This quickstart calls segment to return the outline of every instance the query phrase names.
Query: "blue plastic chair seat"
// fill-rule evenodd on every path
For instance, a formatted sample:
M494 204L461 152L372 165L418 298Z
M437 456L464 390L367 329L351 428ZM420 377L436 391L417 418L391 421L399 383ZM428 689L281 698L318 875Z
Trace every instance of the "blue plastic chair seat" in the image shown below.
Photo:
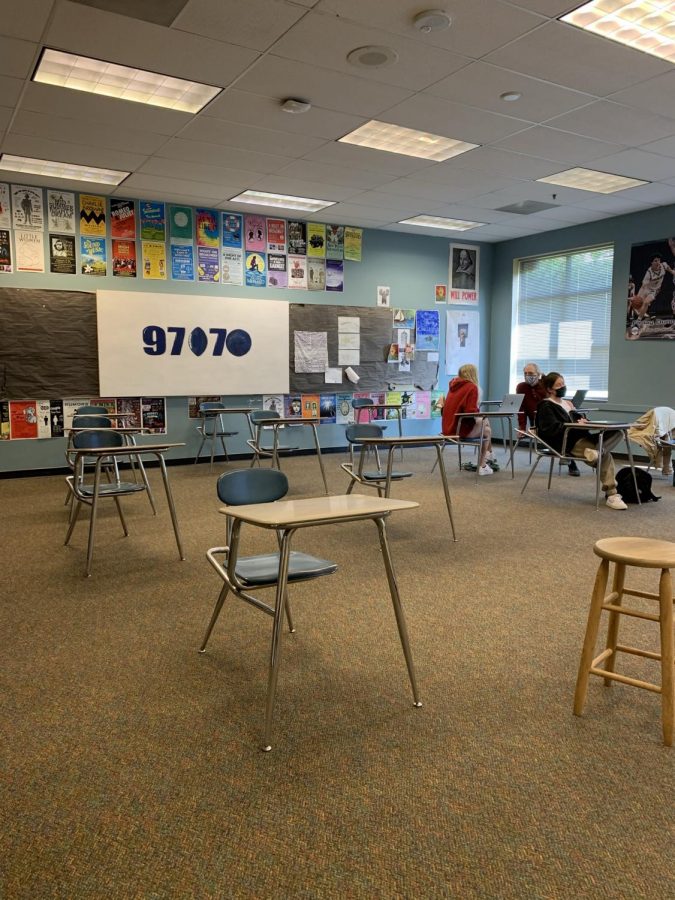
M276 584L278 578L279 558L279 553L264 554L239 559L235 568L236 575L243 585L249 587ZM331 574L337 570L337 564L327 560L319 558L297 551L290 551L288 578L289 583Z

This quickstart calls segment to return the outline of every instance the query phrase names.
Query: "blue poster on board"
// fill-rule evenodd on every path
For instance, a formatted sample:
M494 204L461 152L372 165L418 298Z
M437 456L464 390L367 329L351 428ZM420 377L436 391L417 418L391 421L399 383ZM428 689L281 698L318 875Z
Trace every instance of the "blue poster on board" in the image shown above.
M193 247L190 245L183 245L171 244L171 276L173 280L181 280L190 281L194 280L194 270Z
M234 214L222 213L222 243L223 247L234 248L242 248L242 216Z
M266 253L250 252L246 254L245 266L246 264L245 277L245 282L246 286L261 287L266 287L267 278L266 269Z
M415 343L417 351L439 351L440 318L438 310L422 309L416 310L416 336Z

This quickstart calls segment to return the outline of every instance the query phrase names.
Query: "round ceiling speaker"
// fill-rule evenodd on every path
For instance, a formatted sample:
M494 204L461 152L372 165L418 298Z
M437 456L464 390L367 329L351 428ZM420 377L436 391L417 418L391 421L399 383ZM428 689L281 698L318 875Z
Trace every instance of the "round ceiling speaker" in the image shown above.
M353 49L347 56L347 60L351 65L367 68L379 68L391 65L398 61L398 53L392 48L384 46L379 46L371 45Z

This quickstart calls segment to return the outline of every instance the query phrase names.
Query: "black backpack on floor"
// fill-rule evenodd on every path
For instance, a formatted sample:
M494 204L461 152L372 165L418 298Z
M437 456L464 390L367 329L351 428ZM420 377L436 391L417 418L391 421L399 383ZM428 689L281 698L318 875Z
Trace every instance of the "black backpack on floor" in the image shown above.
M638 498L636 494L632 471L630 467L624 467L618 471L616 475L617 487L618 492L626 503L638 503ZM661 498L652 493L652 477L646 470L635 468L635 480L637 484L640 502L645 503L651 501L657 501Z

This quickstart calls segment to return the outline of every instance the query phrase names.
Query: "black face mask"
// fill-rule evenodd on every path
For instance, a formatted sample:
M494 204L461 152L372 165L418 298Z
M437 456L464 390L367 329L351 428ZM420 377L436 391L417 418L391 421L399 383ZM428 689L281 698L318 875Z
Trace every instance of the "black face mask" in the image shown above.
M560 398L564 397L566 393L566 386L562 386L555 391L556 396Z

